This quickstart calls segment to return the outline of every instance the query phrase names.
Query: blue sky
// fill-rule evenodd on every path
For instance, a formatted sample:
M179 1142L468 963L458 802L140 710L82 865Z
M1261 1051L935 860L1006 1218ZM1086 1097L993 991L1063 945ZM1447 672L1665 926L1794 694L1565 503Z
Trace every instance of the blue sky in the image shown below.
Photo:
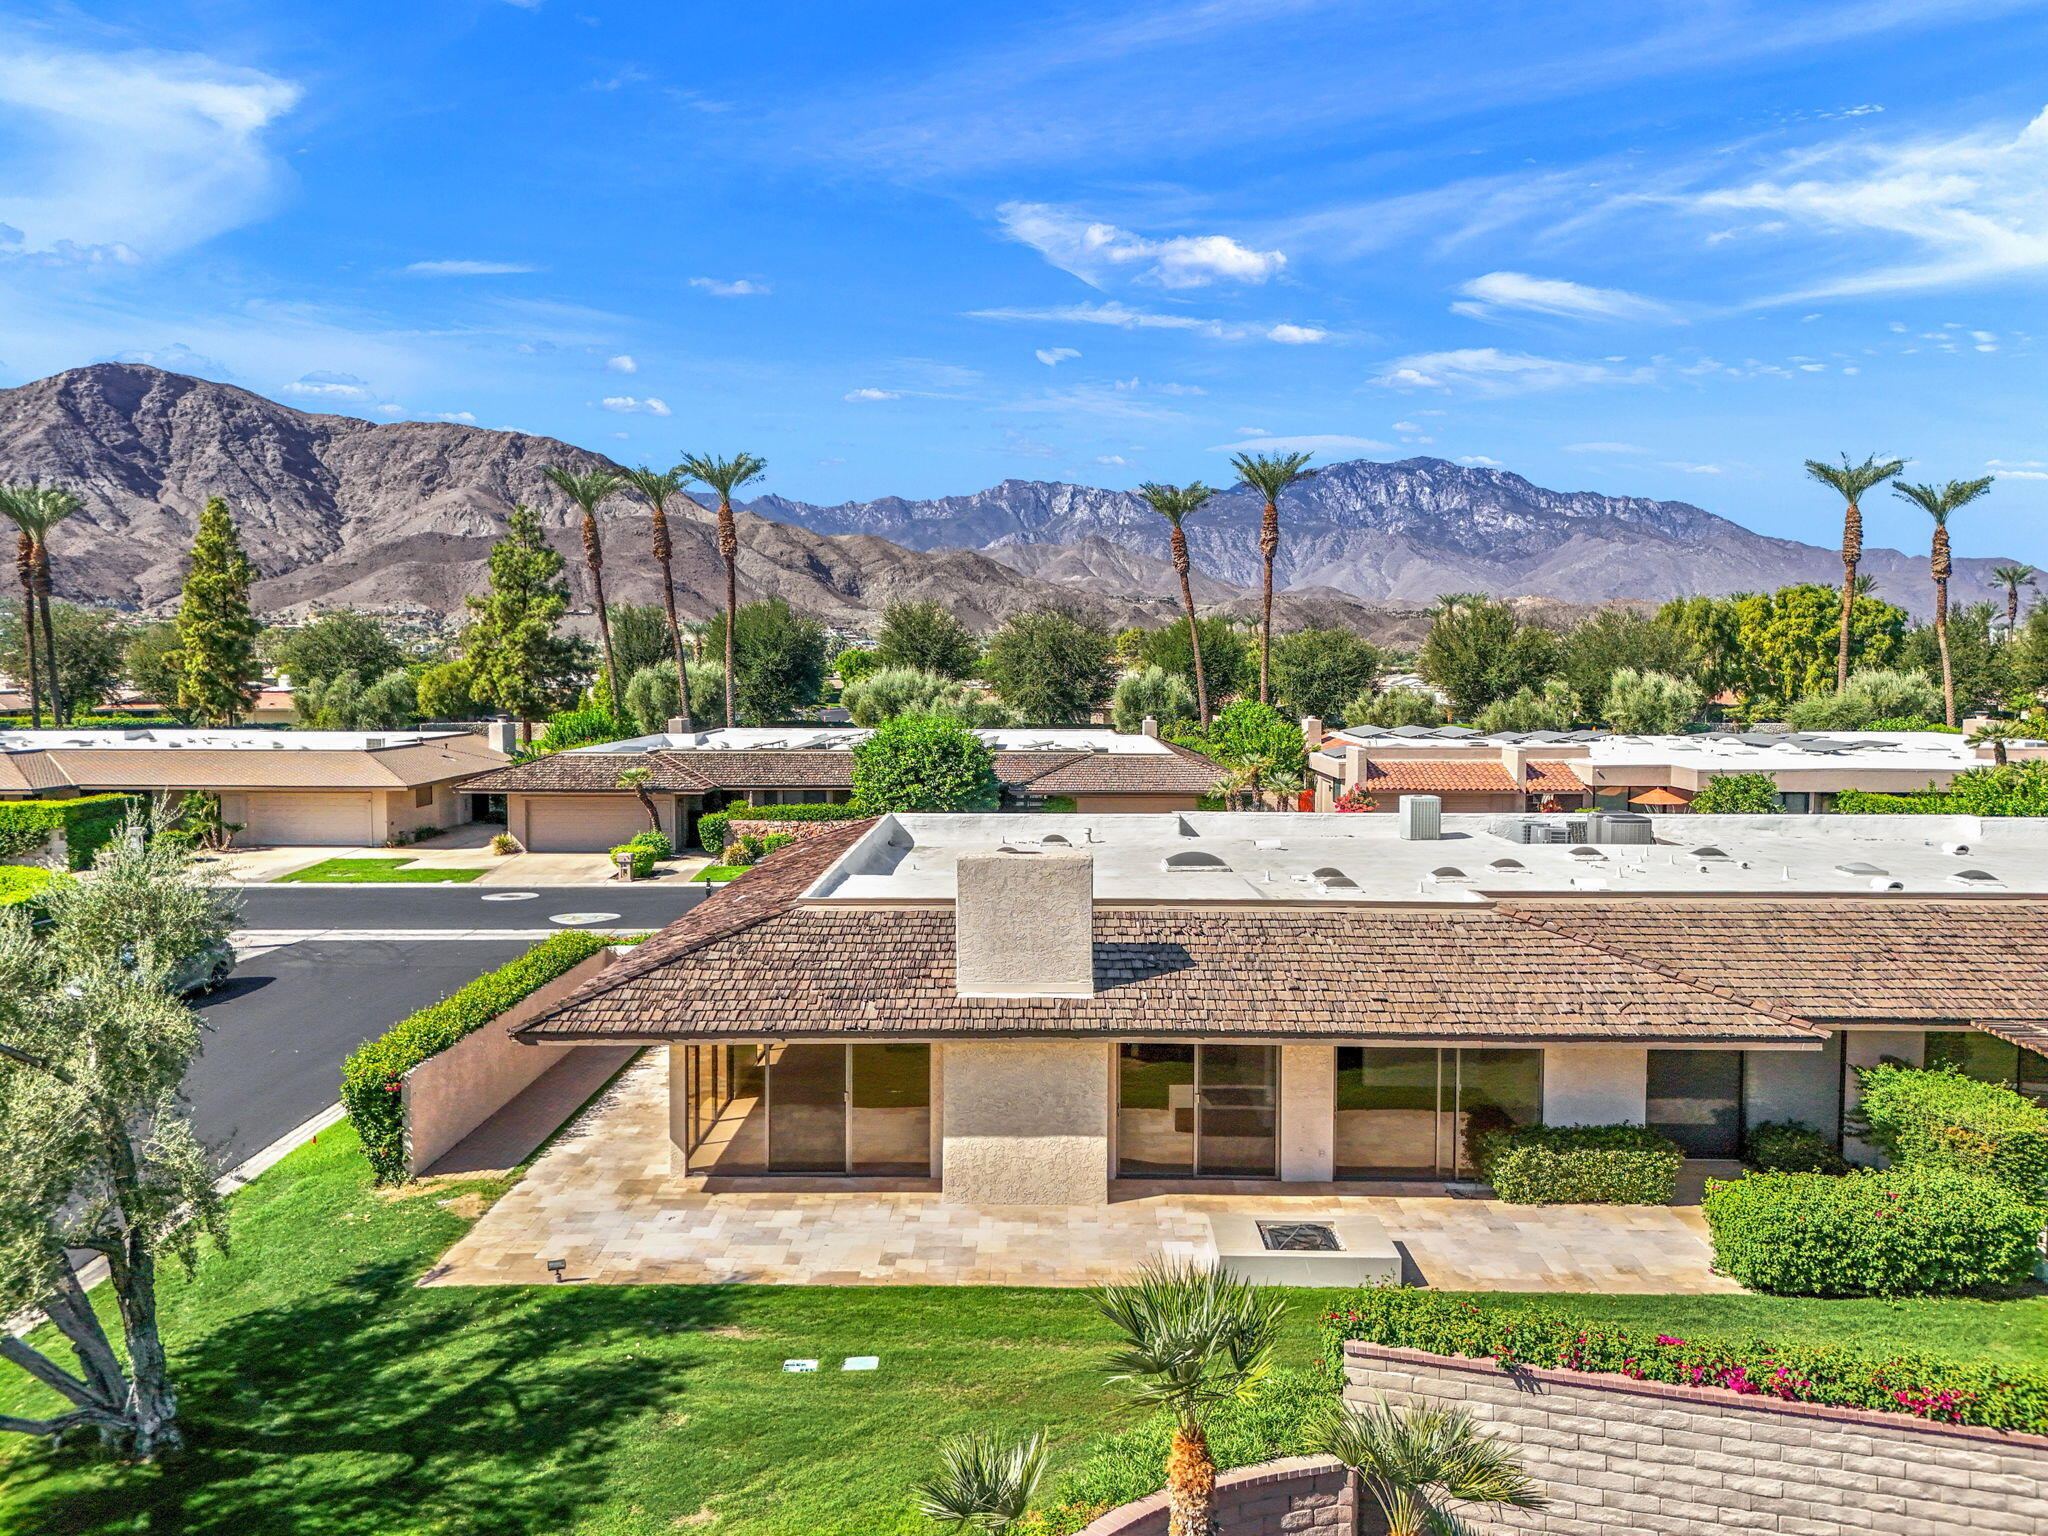
M2048 417L2042 407L2048 229L2048 0L1547 0L1541 5L1400 0L1118 0L1025 6L791 1L746 7L646 0L97 0L92 9L0 2L0 385L115 356L208 374L308 408L544 431L636 463L692 450L765 454L769 489L809 501L973 491L1004 478L1227 480L1227 449L1261 441L1313 448L1322 460L1429 455L1507 467L1549 487L1687 499L1769 532L1830 542L1838 510L1797 471L1802 457L1877 450L1913 457L1912 478L2002 477L1956 524L1958 551L2048 561ZM1925 515L1883 496L1869 508L1872 542L1924 548Z

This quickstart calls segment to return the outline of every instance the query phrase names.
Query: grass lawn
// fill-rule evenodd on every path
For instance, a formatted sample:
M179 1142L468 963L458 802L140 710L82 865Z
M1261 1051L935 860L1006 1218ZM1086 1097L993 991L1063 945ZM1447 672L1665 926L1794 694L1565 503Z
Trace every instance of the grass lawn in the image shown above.
M745 873L750 866L737 866L714 864L706 867L691 876L691 880L696 882L732 880Z
M0 1441L0 1532L83 1533L291 1532L293 1536L646 1536L700 1528L716 1536L902 1536L930 1530L907 1509L907 1486L930 1468L938 1441L973 1428L1053 1431L1060 1466L1072 1465L1097 1438L1141 1421L1101 1380L1106 1333L1079 1292L990 1288L576 1287L417 1290L411 1283L467 1224L442 1201L495 1197L502 1184L475 1180L396 1198L373 1190L345 1125L289 1158L232 1202L233 1249L204 1259L195 1282L173 1272L165 1284L164 1314L194 1450L163 1469L118 1468L21 1440ZM2048 1298L2004 1302L1812 1302L1739 1297L1521 1298L1522 1305L1564 1307L1677 1330L1905 1345L2048 1364ZM1297 1292L1282 1360L1305 1365L1315 1353L1317 1311L1337 1293ZM0 1412L43 1411L48 1397L12 1367L0 1365ZM879 1354L879 1372L843 1374L837 1363L850 1354ZM818 1375L784 1374L782 1360L820 1358Z
M281 876L274 883L465 883L481 877L486 871L480 868L452 868L416 865L410 858L333 858Z

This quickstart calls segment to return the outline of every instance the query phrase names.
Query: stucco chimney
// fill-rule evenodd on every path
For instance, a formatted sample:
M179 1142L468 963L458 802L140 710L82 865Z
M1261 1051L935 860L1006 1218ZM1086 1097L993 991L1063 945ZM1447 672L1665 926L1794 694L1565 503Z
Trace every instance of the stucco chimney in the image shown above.
M517 750L517 722L509 718L499 717L487 722L484 734L486 742L492 749L508 756L514 755Z
M1093 994L1093 855L1084 851L1021 851L1007 848L991 852L962 853L957 860L954 910L957 994L961 996L1087 996Z
M686 734L686 724L682 716L668 718L664 724L664 731L670 735L679 735Z
M1300 724L1306 750L1313 753L1322 746L1325 732L1323 719L1314 716L1302 717Z
M1525 744L1503 744L1500 748L1502 766L1518 786L1526 783L1526 768L1533 756L1534 749Z
M1140 730L1142 735L1155 738L1159 735L1159 723L1155 717L1148 715L1141 722Z

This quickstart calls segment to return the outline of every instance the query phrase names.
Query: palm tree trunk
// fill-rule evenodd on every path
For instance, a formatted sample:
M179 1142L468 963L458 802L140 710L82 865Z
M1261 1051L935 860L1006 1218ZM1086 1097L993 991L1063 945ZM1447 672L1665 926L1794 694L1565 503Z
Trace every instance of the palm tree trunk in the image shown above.
M42 623L45 663L51 703L53 725L61 727L68 719L59 665L59 654L52 622L50 600L51 578L47 544L39 536L35 542L35 590Z
M2008 642L2016 636L2019 600L2018 595L2018 586L2015 584L2009 587L2008 598L2008 629L2007 636Z
M34 542L26 532L19 535L17 562L23 593L23 628L32 724L39 729L42 723L42 696L39 674L39 652L34 594Z
M688 679L684 648L676 608L672 571L672 546L665 510L657 503L652 512L653 551L661 571L663 595L667 626L678 671L679 695L678 714L686 731L694 730L688 694Z
M1930 564L1936 600L1934 623L1941 667L1946 724L1952 728L1957 724L1956 698L1948 633L1947 589L1951 570L1950 543L1945 527L1937 526L1934 535Z
M1213 1536L1212 1505L1216 1472L1203 1431L1199 1427L1181 1426L1175 1430L1166 1466L1166 1487L1169 1503L1168 1536Z
M1269 704L1270 651L1272 632L1273 585L1274 565L1279 545L1279 518L1276 500L1268 499L1264 506L1260 543L1263 561L1263 573L1259 699L1260 704Z
M1851 500L1846 506L1842 551L1844 573L1838 645L1837 688L1846 687L1850 669L1850 640L1857 571L1862 547L1862 521L1859 506Z
M586 563L590 574L606 675L610 709L613 719L623 719L624 714L603 586L601 538L593 512L585 509L582 534Z
M738 549L736 527L729 498L721 494L718 510L718 538L720 554L724 565L726 622L724 632L723 662L724 668L724 723L728 729L734 726L735 675L735 637L737 602L736 566Z
M1206 683L1190 577L1191 564L1184 532L1176 525L1171 532L1171 544L1174 566L1179 579L1184 606L1188 618L1199 722L1204 726L1211 722L1206 692Z

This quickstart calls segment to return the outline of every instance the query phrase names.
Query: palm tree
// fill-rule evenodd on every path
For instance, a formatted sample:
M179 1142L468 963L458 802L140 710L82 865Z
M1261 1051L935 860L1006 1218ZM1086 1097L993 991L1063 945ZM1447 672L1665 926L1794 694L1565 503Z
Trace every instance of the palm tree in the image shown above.
M1852 464L1844 452L1839 466L1813 460L1804 461L1809 477L1834 489L1845 501L1844 527L1842 544L1843 579L1838 643L1837 690L1847 684L1850 667L1850 641L1857 570L1862 551L1862 519L1858 503L1863 493L1900 472L1907 461L1900 459L1880 460L1873 454L1860 464Z
M941 1471L916 1485L918 1513L956 1533L977 1532L1000 1536L1025 1516L1045 1472L1048 1447L1043 1432L1019 1443L1007 1444L992 1435L978 1434L948 1443L941 1448Z
M41 487L36 494L40 505L39 525L34 531L34 584L42 625L47 679L49 683L53 725L62 726L69 717L60 673L58 648L51 616L52 573L47 538L49 530L79 510L82 502L74 492L58 487Z
M1988 745L1992 747L1995 766L2005 766L2008 761L2008 745L2013 742L2033 739L2029 732L2015 720L1990 720L1978 727L1967 739L1972 747Z
M677 614L672 569L672 545L666 511L667 500L681 494L689 478L680 468L660 472L644 468L623 470L621 479L649 503L651 511L652 548L661 572L666 622L678 673L680 697L679 714L685 732L694 730L690 711L686 654Z
M1241 479L1265 496L1260 541L1264 570L1263 575L1259 695L1259 703L1269 703L1270 652L1272 633L1273 571L1280 540L1277 498L1288 485L1315 472L1305 468L1313 454L1300 452L1288 454L1238 454L1231 460Z
M656 832L661 832L661 824L657 809L649 789L652 776L650 768L637 765L620 769L615 780L618 787L633 790L650 818L650 826Z
M1955 511L1989 491L1995 477L1984 477L1969 481L1948 481L1944 485L1896 483L1894 493L1918 505L1933 518L1934 526L1930 563L1935 599L1934 625L1941 665L1946 724L1952 727L1957 723L1956 699L1948 636L1948 585L1952 570L1951 553L1947 519Z
M36 532L40 527L42 510L35 486L0 486L0 516L13 523L18 530L17 551L17 569L22 588L23 634L32 724L39 728L42 723L42 694L38 656L39 648L34 588Z
M1111 1355L1112 1381L1130 1385L1138 1402L1165 1410L1175 1421L1165 1474L1169 1505L1169 1536L1213 1536L1212 1503L1216 1468L1207 1443L1206 1421L1216 1405L1250 1398L1269 1373L1284 1301L1215 1268L1151 1264L1130 1282L1097 1288L1091 1299L1123 1336L1124 1344Z
M1147 482L1139 486L1139 492L1152 508L1166 518L1171 526L1170 540L1173 564L1179 580L1184 608L1188 618L1199 723L1206 727L1210 721L1205 675L1191 584L1191 562L1182 522L1185 516L1195 511L1216 493L1198 481L1184 488Z
M724 678L724 724L729 728L734 725L735 663L734 653L737 605L736 567L738 548L736 526L731 507L731 493L735 488L759 477L766 469L766 460L744 452L726 460L703 455L685 455L679 466L682 472L714 489L719 497L717 511L718 543L725 574Z
M1395 1407L1382 1398L1377 1403L1348 1406L1323 1426L1315 1447L1351 1468L1382 1509L1387 1536L1465 1536L1472 1529L1458 1512L1461 1505L1538 1510L1549 1502L1538 1484L1521 1468L1512 1451L1483 1435L1463 1410L1434 1406Z
M543 470L548 481L581 511L584 558L590 575L605 668L611 715L618 720L624 716L620 680L617 675L603 584L603 550L595 510L598 504L621 489L624 482L616 472L602 469L579 473L564 466L550 465Z
M1996 566L1990 574L1990 585L2003 587L2006 591L2007 635L2008 640L2015 634L2019 615L2020 588L2036 586L2037 569L2029 565L2016 564Z

